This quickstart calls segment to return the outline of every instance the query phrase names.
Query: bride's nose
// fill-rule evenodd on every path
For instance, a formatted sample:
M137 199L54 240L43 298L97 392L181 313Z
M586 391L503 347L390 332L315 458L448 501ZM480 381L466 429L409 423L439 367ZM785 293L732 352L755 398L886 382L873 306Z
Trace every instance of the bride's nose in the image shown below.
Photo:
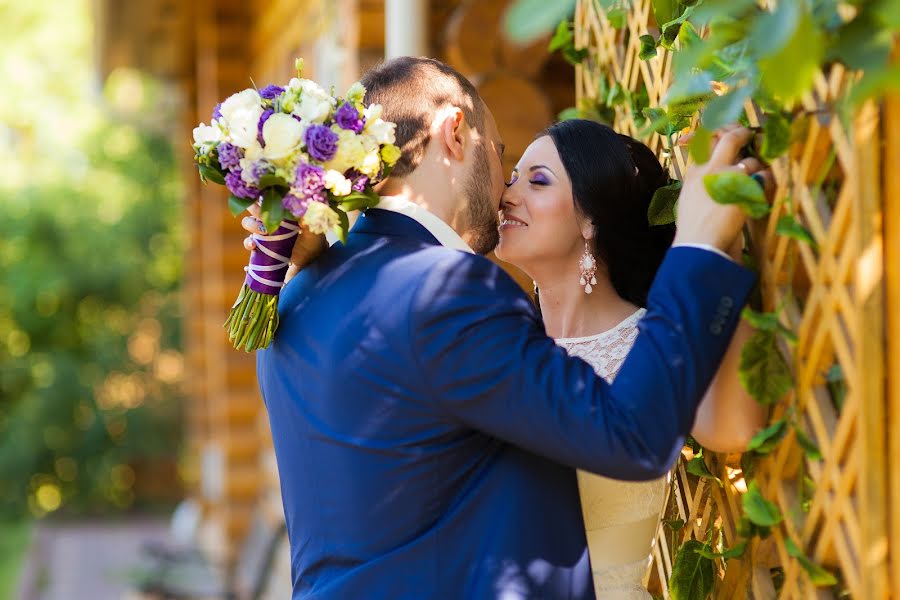
M513 186L507 185L503 191L501 198L501 208L508 206L517 206L520 204L520 200L516 191L515 191Z

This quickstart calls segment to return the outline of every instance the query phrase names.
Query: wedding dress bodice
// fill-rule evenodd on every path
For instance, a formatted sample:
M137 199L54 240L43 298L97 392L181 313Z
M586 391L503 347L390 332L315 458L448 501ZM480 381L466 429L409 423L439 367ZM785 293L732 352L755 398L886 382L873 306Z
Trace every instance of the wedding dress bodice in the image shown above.
M651 598L645 587L644 580L648 572L651 549L665 501L667 488L666 478L645 482L624 482L580 471L577 475L596 595L598 600L647 600ZM597 335L581 338L556 339L557 343L571 355L580 357L593 366L597 374L608 381L612 381L624 361L638 334L637 323L646 311L640 309L613 328Z

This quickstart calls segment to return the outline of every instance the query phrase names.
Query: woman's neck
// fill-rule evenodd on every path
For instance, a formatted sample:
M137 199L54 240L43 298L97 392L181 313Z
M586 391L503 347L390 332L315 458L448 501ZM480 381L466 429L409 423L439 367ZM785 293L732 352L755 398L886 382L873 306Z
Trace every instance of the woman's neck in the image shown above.
M583 286L579 285L580 271L576 264L574 268L561 268L549 266L534 278L539 290L539 302L547 334L554 338L574 338L595 335L614 327L636 311L639 307L618 296L605 272L598 271L596 275L597 284L592 286L592 294L586 294Z

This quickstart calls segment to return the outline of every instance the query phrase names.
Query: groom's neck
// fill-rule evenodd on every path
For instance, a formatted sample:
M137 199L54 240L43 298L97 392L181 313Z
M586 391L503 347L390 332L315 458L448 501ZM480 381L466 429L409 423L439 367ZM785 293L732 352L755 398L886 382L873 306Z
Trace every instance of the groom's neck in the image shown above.
M427 185L414 179L410 180L405 179L395 182L387 181L385 186L378 190L379 195L383 197L398 197L418 205L432 213L453 228L460 236L465 237L466 232L461 230L462 225L456 200L448 190L449 186Z

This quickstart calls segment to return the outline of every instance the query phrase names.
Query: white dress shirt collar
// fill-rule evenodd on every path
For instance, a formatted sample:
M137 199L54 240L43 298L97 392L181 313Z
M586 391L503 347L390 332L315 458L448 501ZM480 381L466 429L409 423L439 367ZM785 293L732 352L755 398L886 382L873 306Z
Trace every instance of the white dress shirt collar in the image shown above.
M401 196L386 196L381 198L376 208L402 214L416 221L432 234L442 246L474 254L472 248L444 221L423 207Z

